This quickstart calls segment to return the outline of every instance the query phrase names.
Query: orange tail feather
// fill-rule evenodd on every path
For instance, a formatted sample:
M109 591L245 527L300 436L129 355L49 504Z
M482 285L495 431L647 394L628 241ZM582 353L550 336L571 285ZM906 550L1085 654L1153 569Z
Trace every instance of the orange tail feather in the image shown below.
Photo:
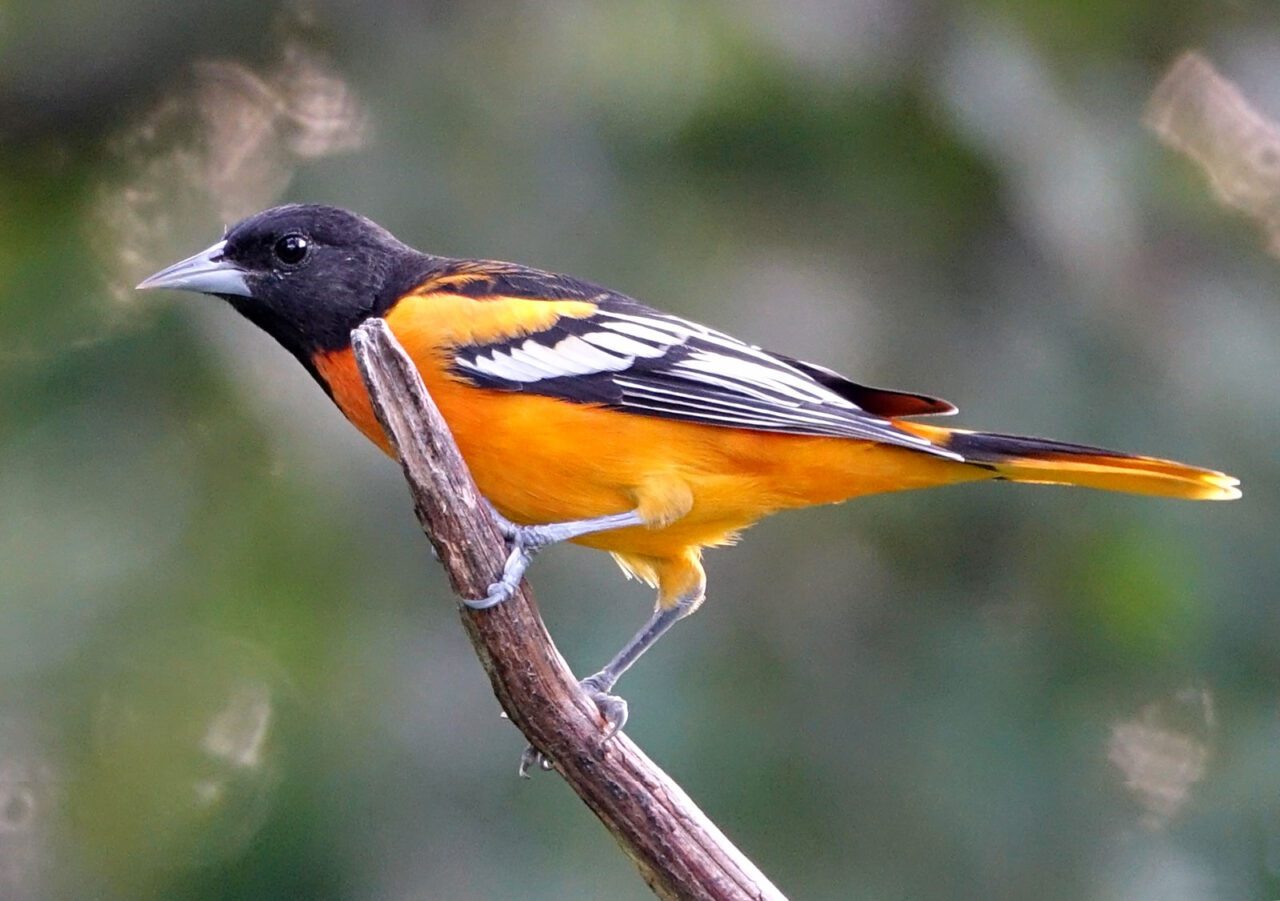
M898 426L958 453L968 462L989 468L1000 478L1016 482L1073 485L1105 490L1200 500L1230 500L1241 496L1238 480L1223 473L1163 459L1121 453L1099 448L1036 438L948 429L898 421Z

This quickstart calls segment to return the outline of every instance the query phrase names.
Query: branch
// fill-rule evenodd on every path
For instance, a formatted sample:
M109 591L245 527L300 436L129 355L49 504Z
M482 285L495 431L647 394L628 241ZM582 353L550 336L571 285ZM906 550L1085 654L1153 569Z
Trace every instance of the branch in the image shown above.
M669 778L624 733L602 742L602 722L594 704L584 693L551 640L526 582L510 600L482 612L459 605L462 621L503 709L531 744L554 762L554 767L609 830L658 896L673 899L786 899ZM419 520L460 597L481 598L502 567L506 554L503 539L456 447L447 425L428 394L417 371L384 322L375 317L352 333L356 359L379 421L397 450Z

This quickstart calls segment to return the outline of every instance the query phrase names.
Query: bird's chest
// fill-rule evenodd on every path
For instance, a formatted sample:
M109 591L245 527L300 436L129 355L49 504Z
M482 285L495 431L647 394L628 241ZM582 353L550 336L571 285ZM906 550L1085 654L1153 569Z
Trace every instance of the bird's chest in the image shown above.
M584 517L629 508L626 492L628 461L621 453L601 453L601 447L617 444L607 425L593 421L595 411L541 397L476 388L454 377L435 353L410 353L434 402L438 406L482 492L509 516L522 521L545 521ZM319 355L312 362L337 406L351 423L387 454L392 455L391 445L377 419L350 348Z
M325 385L332 399L349 421L387 454L392 455L391 445L377 420L368 394L358 369L353 351L349 348L315 355L312 360L315 370Z

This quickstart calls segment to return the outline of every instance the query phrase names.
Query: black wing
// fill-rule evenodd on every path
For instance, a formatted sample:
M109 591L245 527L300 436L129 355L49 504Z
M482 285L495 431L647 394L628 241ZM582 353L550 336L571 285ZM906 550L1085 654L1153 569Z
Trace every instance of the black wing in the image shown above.
M805 435L854 438L902 446L958 460L960 456L897 427L887 416L953 412L950 404L920 395L903 394L858 385L828 370L765 351L723 333L647 307L621 295L583 283L572 282L598 309L586 318L563 317L546 330L481 345L466 345L454 348L454 373L479 386L543 395L645 415L734 428ZM466 293L529 297L529 293L513 291L505 277L487 291L473 287ZM549 298L564 299L567 292L557 289Z

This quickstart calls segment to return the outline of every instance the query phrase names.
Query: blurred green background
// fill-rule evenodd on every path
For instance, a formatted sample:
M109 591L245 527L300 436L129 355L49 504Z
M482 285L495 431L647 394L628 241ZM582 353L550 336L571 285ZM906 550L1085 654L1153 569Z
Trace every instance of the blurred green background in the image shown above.
M1280 578L1277 574L1280 266L1260 225L1218 203L1202 171L1141 125L1148 96L1180 52L1198 47L1269 117L1280 117L1280 10L1273 2L806 0L389 4L16 0L0 6L0 898L141 899L648 898L630 863L555 775L515 779L521 739L499 712L416 525L399 472L349 427L305 372L257 330L212 298L132 293L138 278L217 239L223 225L281 198L346 205L433 253L511 259L582 276L869 383L940 394L963 408L957 424L1115 446L1222 468L1244 480L1244 501L1212 505L1008 485L964 486L779 516L708 559L709 602L627 675L631 733L782 888L796 898L1274 898L1280 895ZM593 672L644 619L652 599L602 555L570 547L540 557L532 578L554 637L579 674Z

